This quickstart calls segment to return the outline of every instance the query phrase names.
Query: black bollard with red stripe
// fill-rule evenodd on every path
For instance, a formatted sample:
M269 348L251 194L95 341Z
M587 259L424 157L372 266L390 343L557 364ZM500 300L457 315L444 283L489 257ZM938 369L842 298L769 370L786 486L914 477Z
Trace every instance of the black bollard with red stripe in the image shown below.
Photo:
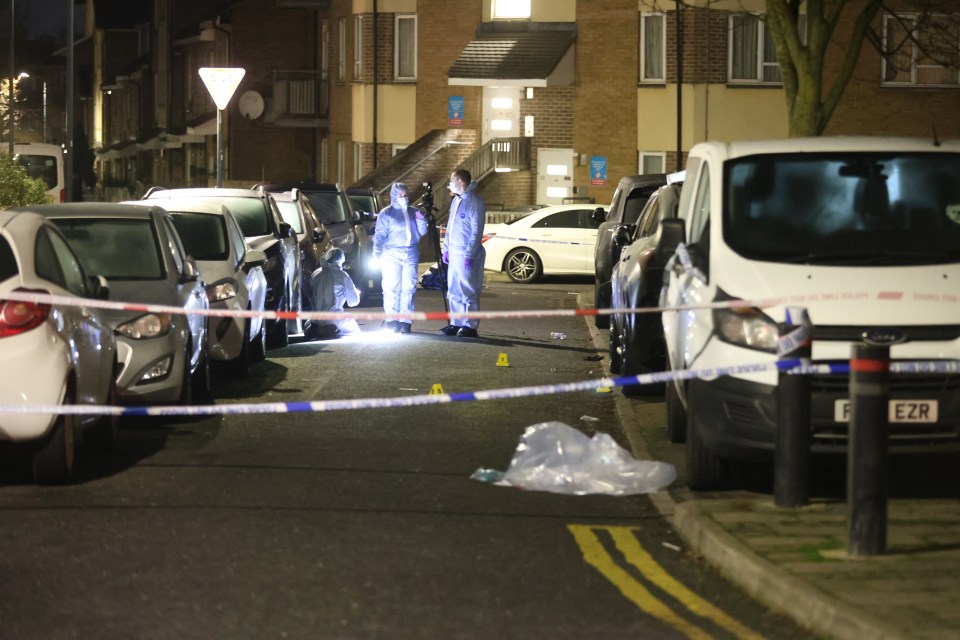
M889 346L854 344L850 364L850 414L848 448L847 498L848 504L848 554L856 556L879 555L886 551L888 466Z

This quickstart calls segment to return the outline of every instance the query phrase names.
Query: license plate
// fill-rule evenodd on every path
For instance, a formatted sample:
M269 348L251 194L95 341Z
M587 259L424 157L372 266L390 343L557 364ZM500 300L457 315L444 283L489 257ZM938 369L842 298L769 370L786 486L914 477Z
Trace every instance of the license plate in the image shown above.
M889 423L936 423L938 419L938 402L934 400L912 400L897 399L889 401L888 416ZM849 421L850 405L849 400L835 400L834 418L836 422L845 423Z

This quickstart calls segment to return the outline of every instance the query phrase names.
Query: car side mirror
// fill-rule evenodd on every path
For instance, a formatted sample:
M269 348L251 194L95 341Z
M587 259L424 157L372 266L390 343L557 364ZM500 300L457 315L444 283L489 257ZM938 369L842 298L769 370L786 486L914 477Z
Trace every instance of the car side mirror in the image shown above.
M603 208L597 207L592 213L592 219L595 224L599 225L606 221L606 213Z
M280 238L290 238L294 236L295 232L293 228L289 223L285 222L281 222L279 226L280 234Z
M196 282L199 278L200 273L195 261L192 257L188 257L183 266L183 271L179 279L180 283Z
M614 240L615 244L621 247L625 246L631 243L632 239L632 234L634 229L634 225L619 225L614 234Z
M95 275L88 278L90 294L93 299L102 300L108 300L110 295L110 289L108 280L103 275Z
M657 264L661 265L665 265L675 252L678 245L685 240L685 220L678 218L670 218L668 219L662 219L659 224L659 228L660 236L656 246L654 257Z
M314 242L322 242L326 238L327 234L325 230L318 228L314 228L312 236Z
M246 252L244 259L244 267L247 268L262 266L267 260L267 255L261 250L251 249Z

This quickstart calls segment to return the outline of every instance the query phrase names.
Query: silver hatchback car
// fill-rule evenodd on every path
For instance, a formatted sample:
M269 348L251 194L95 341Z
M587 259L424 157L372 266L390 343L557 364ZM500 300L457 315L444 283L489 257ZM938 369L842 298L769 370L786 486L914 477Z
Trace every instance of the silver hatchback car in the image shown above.
M125 404L166 403L190 404L194 398L208 398L210 391L209 360L207 356L207 318L195 312L210 308L195 260L188 255L169 214L163 208L110 203L71 203L66 204L30 207L53 221L66 237L88 271L104 275L110 283L110 300L182 308L185 313L168 313L115 310L104 310L104 316L117 336L119 369L118 383L121 402Z

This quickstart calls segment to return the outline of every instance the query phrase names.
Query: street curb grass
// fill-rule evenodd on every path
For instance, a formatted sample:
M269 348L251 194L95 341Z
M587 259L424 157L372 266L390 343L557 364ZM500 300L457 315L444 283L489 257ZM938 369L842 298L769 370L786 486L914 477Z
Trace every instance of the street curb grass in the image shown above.
M776 611L791 617L801 627L836 640L861 640L868 638L879 640L908 640L908 636L902 636L887 629L878 628L876 622L867 618L851 607L838 604L829 595L808 585L757 554L726 531L713 517L709 510L697 498L696 494L685 487L676 487L648 495L658 512L671 523L674 529L689 547L749 596ZM616 410L634 458L653 460L647 441L638 427L639 421L630 403L622 394L615 391ZM595 347L602 353L609 351L606 336L596 327L592 317L585 317L585 321ZM577 308L593 308L582 304L581 294L577 294ZM609 374L609 360L604 357L604 366Z

